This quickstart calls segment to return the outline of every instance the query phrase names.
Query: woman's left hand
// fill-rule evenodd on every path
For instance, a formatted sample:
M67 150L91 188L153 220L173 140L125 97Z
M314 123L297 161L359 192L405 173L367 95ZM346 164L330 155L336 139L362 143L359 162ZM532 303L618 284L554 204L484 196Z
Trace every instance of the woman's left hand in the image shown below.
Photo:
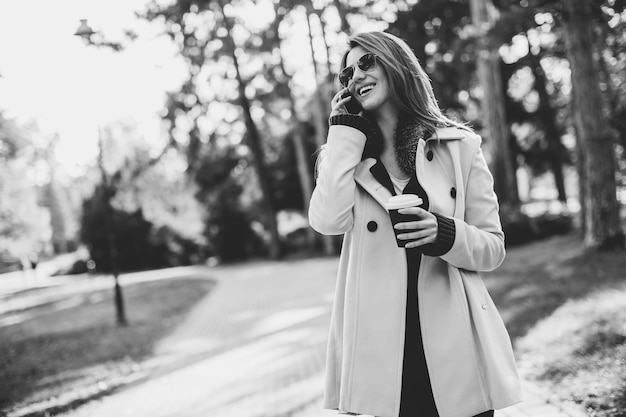
M438 232L438 225L437 218L430 212L419 207L410 207L398 210L399 214L407 214L416 215L421 219L417 221L402 222L398 223L393 227L397 230L408 232L397 235L398 239L408 241L405 246L405 248L415 248L426 244L433 243L436 239Z

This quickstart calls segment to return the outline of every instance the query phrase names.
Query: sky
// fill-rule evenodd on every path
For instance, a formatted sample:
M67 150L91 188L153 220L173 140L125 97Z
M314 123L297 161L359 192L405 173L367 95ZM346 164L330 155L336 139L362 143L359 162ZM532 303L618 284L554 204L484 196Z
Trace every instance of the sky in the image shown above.
M58 135L57 160L69 171L78 174L84 166L92 162L97 153L97 128L113 120L134 118L144 136L156 138L161 135L158 113L163 107L166 92L176 90L185 75L184 63L177 57L175 45L159 33L159 28L135 17L134 10L142 10L149 0L30 0L30 1L0 1L0 110L24 123L35 122L43 136ZM122 52L88 46L75 34L81 19L86 19L91 27L112 39L123 39L123 29L134 29L140 37Z

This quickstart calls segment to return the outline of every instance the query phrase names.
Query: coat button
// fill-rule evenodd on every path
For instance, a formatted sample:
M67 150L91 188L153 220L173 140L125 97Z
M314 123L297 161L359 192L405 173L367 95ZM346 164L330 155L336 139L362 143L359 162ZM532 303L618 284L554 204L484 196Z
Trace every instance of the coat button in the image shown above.
M484 304L481 306L483 310L486 310L487 309L487 305L485 304Z
M428 161L432 161L434 155L432 150L429 150L426 155Z
M452 187L450 190L450 194L452 198L456 198L457 192L455 187Z
M367 227L368 231L373 232L375 232L377 229L377 223L374 221L369 221L367 225Z

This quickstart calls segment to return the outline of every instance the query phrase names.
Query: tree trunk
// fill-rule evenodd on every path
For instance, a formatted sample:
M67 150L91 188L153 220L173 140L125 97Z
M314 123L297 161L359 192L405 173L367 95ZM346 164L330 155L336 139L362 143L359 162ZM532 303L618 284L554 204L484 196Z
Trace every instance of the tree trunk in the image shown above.
M328 130L327 118L326 118L328 106L326 98L327 94L324 93L324 88L327 84L320 84L319 79L319 74L317 62L315 58L314 43L314 37L310 20L311 16L315 14L311 2L307 6L307 19L311 56L314 69L316 89L314 99L317 105L317 111L313 110L313 115L315 126L315 137L318 148L322 146L326 141ZM333 240L331 236L322 235L322 241L325 254L330 255L334 253L334 247Z
M340 0L333 0L333 4L337 10L338 14L340 18L341 24L340 30L345 33L350 34L351 30L351 28L347 19L347 14L346 10L344 6L341 2Z
M293 141L299 178L303 196L303 212L306 217L308 214L308 210L312 193L313 183L313 175L308 163L308 158L306 152L305 144L299 119L297 113L294 97L290 93L288 99L293 121L292 134L291 136ZM313 229L309 227L307 229L307 242L310 248L314 246L316 239L316 235ZM280 45L279 43L280 61L280 67L282 72L285 76L289 85L292 76L287 73L284 65L284 61ZM279 37L279 42L283 42Z
M598 55L598 62L602 81L606 87L605 95L608 99L609 116L608 121L615 131L617 136L616 142L626 149L626 103L624 103L620 94L621 90L615 87L611 77L611 72L608 67L607 62L607 57L602 53ZM597 40L596 45L600 45L604 46L609 44L607 28L605 26L601 32L601 38ZM612 52L610 58L619 59L620 50L614 46L608 49Z
M245 89L246 85L241 76L238 60L235 51L235 44L232 35L232 25L228 18L224 12L224 3L220 1L221 10L227 34L228 49L232 59L236 72L240 102L243 111L246 128L246 141L254 157L256 170L262 193L262 206L267 227L270 233L269 252L270 259L277 259L281 254L280 236L279 236L276 218L276 213L272 201L272 197L265 162L264 155L261 144L261 138L250 112L250 103L245 93Z
M98 127L98 145L99 147L98 160L102 183L103 201L104 207L103 211L105 228L106 232L108 254L114 280L114 302L116 314L116 322L118 326L127 326L128 322L125 311L125 304L122 289L119 283L119 269L117 243L116 228L115 220L112 205L112 200L116 193L116 188L111 178L107 175L104 163L104 149L100 130Z
M586 181L586 174L583 168L583 161L585 160L583 146L580 140L581 135L578 132L576 124L574 122L574 128L576 140L576 154L577 158L576 165L576 170L578 177L578 186L580 210L579 215L581 240L585 238L587 211L584 201L586 200L586 189L585 185ZM572 101L575 101L576 92L572 90Z
M480 84L483 91L482 103L483 123L486 130L486 138L492 154L492 170L494 174L495 190L501 204L505 205L514 210L519 210L520 203L514 166L513 166L509 141L510 132L506 121L500 62L497 46L492 44L488 36L488 29L493 26L492 10L495 10L490 0L470 0L472 20L477 31L476 35L479 43L479 50L477 58L477 70Z
M324 43L326 56L326 64L328 74L324 83L324 85L332 85L333 81L333 73L330 60L329 47L328 41L326 37L326 23L325 23L321 13L317 13L319 20L320 25L322 34L322 39ZM328 97L329 101L333 97Z
M564 182L562 158L563 146L560 139L561 133L555 122L556 118L556 113L550 103L550 98L546 88L546 78L539 58L531 53L529 55L531 65L530 66L535 79L535 90L539 93L540 101L538 112L546 135L547 149L550 168L553 174L558 194L559 201L566 203L567 199Z
M314 43L314 37L310 20L311 16L315 14L312 10L312 6L307 7L307 21L309 33L309 39L312 61L315 77L315 93L314 100L318 111L312 111L315 123L316 141L318 147L323 145L325 143L327 134L327 123L326 116L329 106L326 101L322 86L319 82L319 72L317 62L315 58Z
M571 69L573 91L573 113L579 145L581 149L583 178L584 198L581 203L585 208L585 218L584 241L586 247L601 250L624 246L624 234L620 226L619 207L616 195L615 158L612 133L608 128L608 121L604 115L598 80L598 65L594 57L592 47L593 34L591 24L591 2L584 0L562 0L565 31L566 50Z

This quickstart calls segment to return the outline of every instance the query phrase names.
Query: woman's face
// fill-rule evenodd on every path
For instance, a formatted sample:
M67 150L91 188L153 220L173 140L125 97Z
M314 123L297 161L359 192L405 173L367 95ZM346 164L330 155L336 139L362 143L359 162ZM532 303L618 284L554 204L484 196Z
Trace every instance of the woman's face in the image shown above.
M391 92L387 78L379 62L376 63L373 67L366 71L362 71L356 64L360 57L368 53L364 48L357 46L349 51L346 58L346 67L354 65L354 74L348 86L349 90L360 103L365 110L371 112L377 112L385 105L390 103Z

